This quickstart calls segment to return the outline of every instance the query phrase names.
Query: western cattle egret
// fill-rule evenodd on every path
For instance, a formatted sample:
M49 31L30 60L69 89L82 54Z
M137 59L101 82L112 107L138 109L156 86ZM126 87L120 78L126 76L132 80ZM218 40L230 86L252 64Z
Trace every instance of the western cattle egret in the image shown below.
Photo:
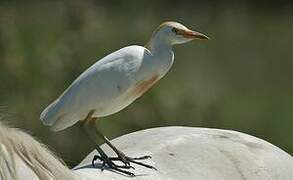
M132 173L121 169L124 168L132 168L130 162L138 164L150 168L154 167L136 161L150 157L146 156L139 158L132 158L125 156L122 152L115 148L106 137L95 128L95 123L97 118L107 116L116 113L124 108L140 97L168 72L173 63L174 57L172 46L178 44L186 43L194 39L200 39L205 40L209 39L206 35L189 29L183 25L177 22L165 22L158 27L154 32L149 42L145 47L136 45L125 47L110 54L98 61L81 74L61 95L42 112L40 118L45 125L51 126L52 130L59 131L69 127L73 125L79 121L83 121L85 129L89 136L96 142L96 138L100 137L114 150L118 157L108 157L98 145L96 148L100 155L94 157L93 162L97 159L102 160L104 165L106 164L111 168L123 173L130 175L135 175ZM126 166L121 166L114 163L115 159L123 162Z

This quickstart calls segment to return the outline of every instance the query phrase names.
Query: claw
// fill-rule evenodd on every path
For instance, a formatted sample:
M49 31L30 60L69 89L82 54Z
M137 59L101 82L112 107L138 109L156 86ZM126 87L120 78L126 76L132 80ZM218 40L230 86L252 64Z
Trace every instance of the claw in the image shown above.
M93 158L91 163L94 168L95 166L95 159L96 161L95 157Z
M101 169L101 171L104 171L106 164L106 163L107 162L103 161Z
M97 155L95 155L92 160L92 162L91 162L93 167L95 167L95 162L98 158L100 161L103 161L101 157Z

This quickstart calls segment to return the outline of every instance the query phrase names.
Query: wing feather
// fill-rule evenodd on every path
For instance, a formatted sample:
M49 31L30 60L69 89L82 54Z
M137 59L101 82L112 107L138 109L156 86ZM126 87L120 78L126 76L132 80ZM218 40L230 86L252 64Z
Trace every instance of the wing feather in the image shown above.
M105 105L127 91L127 89L131 86L133 79L133 74L140 70L143 58L148 51L143 47L139 46L128 46L130 47L123 48L103 58L94 64L81 74L60 97L47 107L41 114L41 119L45 125L52 126L52 129L58 131L73 125L78 121L85 118L89 111L98 107Z

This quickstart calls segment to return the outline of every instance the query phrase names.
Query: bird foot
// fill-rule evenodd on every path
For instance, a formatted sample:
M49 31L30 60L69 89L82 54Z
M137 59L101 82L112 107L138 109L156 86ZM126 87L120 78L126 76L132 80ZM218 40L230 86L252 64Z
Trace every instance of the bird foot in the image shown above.
M109 168L117 171L130 176L134 178L135 174L128 171L122 169L135 169L134 167L129 164L132 163L136 164L152 169L157 170L156 168L150 165L139 162L138 161L140 160L149 159L152 157L150 156L146 156L131 158L127 156L126 157L123 153L119 153L119 156L117 157L113 157L101 156L95 155L92 161L92 165L95 166L95 161L99 159L101 162L102 160L102 169L100 170L104 170L107 165ZM115 161L120 161L124 163L124 165L118 165L113 162Z
M119 153L118 157L111 157L110 159L113 161L122 161L126 166L131 164L129 163L132 163L137 164L145 167L148 168L152 169L157 170L156 168L150 165L143 163L137 161L141 160L150 159L153 157L146 155L147 156L136 157L132 158L125 155L121 152L122 153Z
M102 160L102 165L101 170L103 171L107 165L108 169L109 168L121 173L125 174L129 176L133 177L136 175L133 173L122 169L135 169L135 168L129 165L118 165L114 163L111 157L106 157L95 155L92 161L92 164L94 168L95 166L95 161L99 159L101 162Z

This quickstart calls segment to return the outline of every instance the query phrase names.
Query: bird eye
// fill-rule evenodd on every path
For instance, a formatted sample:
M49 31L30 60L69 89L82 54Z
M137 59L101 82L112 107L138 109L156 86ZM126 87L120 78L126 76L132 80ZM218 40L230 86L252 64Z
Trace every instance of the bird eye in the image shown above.
M178 29L176 28L172 28L172 33L173 31L176 35L178 33Z

